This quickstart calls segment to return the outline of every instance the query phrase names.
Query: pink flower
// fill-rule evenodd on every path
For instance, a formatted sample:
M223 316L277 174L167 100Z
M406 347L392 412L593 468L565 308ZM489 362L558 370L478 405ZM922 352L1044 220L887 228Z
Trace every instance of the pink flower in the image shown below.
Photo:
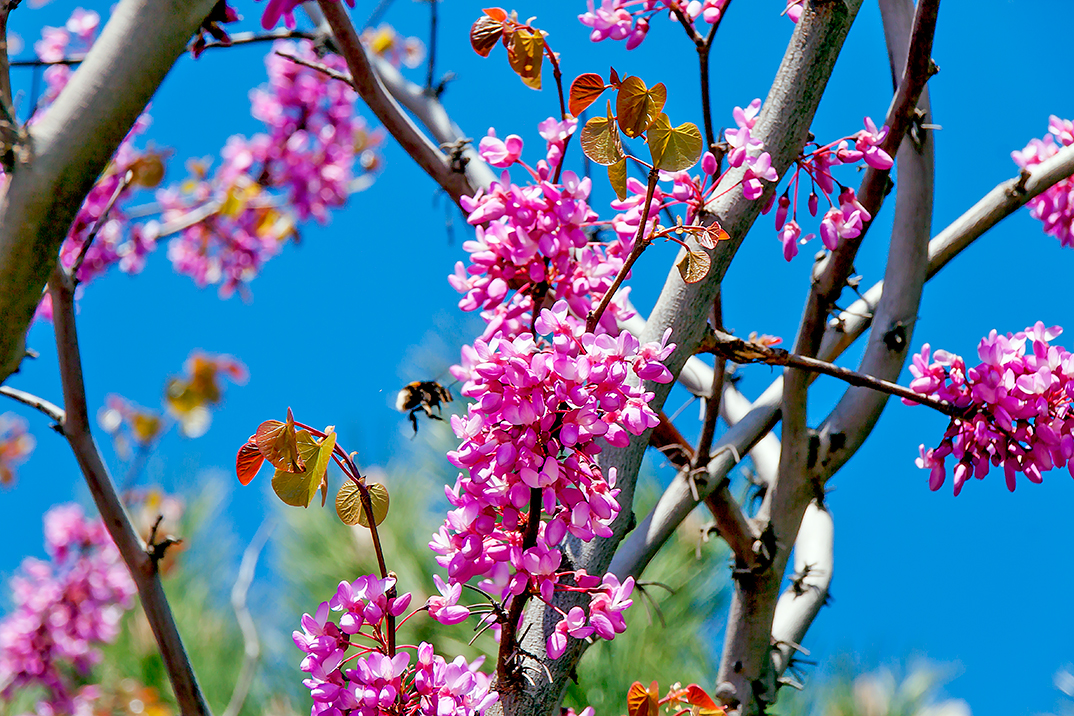
M490 128L488 136L483 137L479 145L479 155L494 167L501 168L509 167L519 160L523 146L523 140L517 135L511 134L503 141L496 138L494 130Z

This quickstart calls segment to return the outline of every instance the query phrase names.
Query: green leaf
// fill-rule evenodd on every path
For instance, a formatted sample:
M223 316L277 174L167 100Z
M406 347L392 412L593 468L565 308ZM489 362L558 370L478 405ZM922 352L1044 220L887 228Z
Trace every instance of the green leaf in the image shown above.
M618 94L616 108L619 125L625 135L632 138L642 135L661 113L667 98L666 88L661 82L649 89L639 77L631 76L623 80Z
M594 117L588 120L581 133L580 142L583 151L593 162L605 166L609 166L618 162L624 158L621 139L614 118L611 113L611 104L609 100L607 107L607 117Z
M625 200L627 195L627 191L626 187L627 177L626 159L624 158L617 162L608 166L609 181L616 194L617 198L621 201Z
M685 123L672 129L667 114L660 114L647 130L647 140L654 166L658 169L671 172L687 170L695 164L702 154L703 140L699 129L693 123Z
M678 268L685 283L689 284L696 283L704 279L708 275L711 265L711 258L706 252L689 250L682 260L678 263Z
M360 489L353 481L347 480L338 490L336 498L336 510L339 517L344 523L351 526L358 524L365 527L369 525L361 499ZM377 483L367 485L373 511L374 523L379 526L387 516L389 505L389 495L385 486Z
M306 430L301 430L295 435L299 456L306 465L306 469L296 473L277 469L272 480L273 489L284 503L294 506L308 507L317 491L325 479L326 473L336 441L335 433L330 431L323 440L317 440Z

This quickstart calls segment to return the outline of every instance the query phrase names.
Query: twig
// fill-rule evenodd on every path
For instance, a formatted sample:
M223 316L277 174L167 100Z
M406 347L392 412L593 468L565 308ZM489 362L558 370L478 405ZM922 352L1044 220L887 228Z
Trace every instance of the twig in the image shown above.
M471 194L472 190L463 174L454 171L444 154L423 134L386 91L370 61L350 19L340 3L333 0L318 0L319 6L331 28L350 70L354 88L389 132L424 171L459 205L462 196Z
M759 363L797 368L834 377L855 386L868 388L930 407L952 418L963 419L967 417L967 410L941 400L917 393L909 388L807 356L796 355L785 350L743 340L716 330L713 335L703 341L699 351L712 353L740 364Z
M248 694L260 656L260 644L257 627L247 606L247 593L252 583L257 563L261 552L275 528L275 523L266 519L260 526L251 542L244 552L237 578L231 593L231 603L244 638L244 660L233 692L223 716L237 716L241 710Z
M134 171L129 169L122 178L100 214L96 220L93 227L82 245L74 263L70 269L70 273L76 284L79 282L78 273L94 240L107 221L108 215L123 192L129 187L134 175Z
M41 412L54 421L61 431L65 420L65 413L63 409L48 401L32 394L5 385L0 387L0 393Z
M699 441L694 463L694 468L703 468L707 466L711 458L711 448L722 397L722 389L726 367L726 359L720 356L716 356L711 389L709 397L706 402L705 415L702 431ZM713 302L712 317L712 323L714 330L723 330L721 293L718 292Z
M438 10L439 0L428 0L430 7L430 35L428 53L427 72L426 85L425 89L427 93L434 93L433 83L434 81L434 68L437 48Z
M21 0L0 0L0 101L6 109L13 107L13 100L9 70L10 65L8 53L7 34L8 14L18 6Z
M651 243L651 239L645 236L653 196L659 177L658 171L654 167L649 173L648 185L638 232L634 242L634 247L609 288L604 294L598 307L587 316L586 332L592 333L616 292L636 261Z
M119 497L91 433L74 312L74 278L57 263L49 285L53 306L53 319L66 412L63 429L106 527L130 572L138 590L142 605L158 646L182 714L207 715L211 712L198 685L162 587L153 556L140 539Z
M306 60L295 55L283 51L277 50L274 54L287 59L299 65L313 69L325 75L330 78L341 81L354 88L354 83L352 77L348 74L337 71L321 63Z

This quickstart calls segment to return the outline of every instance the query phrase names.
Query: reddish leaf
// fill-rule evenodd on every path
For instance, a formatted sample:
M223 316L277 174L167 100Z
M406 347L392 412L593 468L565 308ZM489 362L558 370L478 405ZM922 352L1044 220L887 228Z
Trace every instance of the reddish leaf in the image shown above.
M236 472L238 479L243 486L248 485L252 480L262 465L264 460L259 450L254 442L254 436L251 436L248 442L241 447L237 455L236 462Z
M483 57L487 57L492 49L501 38L504 28L503 22L506 18L506 13L499 8L485 9L486 14L473 23L470 33L471 44L475 52Z
M650 716L649 703L650 700L648 690L639 682L635 682L629 687L627 696L628 712L628 716ZM656 716L654 712L651 716Z
M610 75L609 84L612 85L615 89L619 89L622 83L616 70L612 66L610 69Z
M712 713L723 713L725 710L718 706L714 701L701 687L696 684L690 684L685 688L686 694L686 701L691 704L701 707L701 714Z
M606 88L602 78L594 73L585 73L575 79L570 88L569 95L569 110L571 114L577 117L598 98Z
M730 239L729 234L721 228L718 222L714 222L711 226L705 228L705 230L696 234L698 242L705 248L710 249L716 248L717 242Z
M305 464L298 452L295 425L292 412L288 407L286 422L271 420L263 422L258 428L255 434L255 442L262 455L276 468L290 472L297 473L305 470Z

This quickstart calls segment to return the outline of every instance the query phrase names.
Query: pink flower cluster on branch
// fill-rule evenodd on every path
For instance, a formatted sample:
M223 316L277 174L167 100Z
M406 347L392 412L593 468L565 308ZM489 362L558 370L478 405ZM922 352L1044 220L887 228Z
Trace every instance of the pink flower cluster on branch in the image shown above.
M830 207L820 222L819 233L826 249L834 251L842 240L859 237L862 229L872 218L870 212L858 201L855 191L835 180L831 172L833 167L855 164L860 161L875 169L886 170L893 166L893 160L880 146L888 134L888 127L877 128L872 119L867 116L864 120L865 129L822 146L811 141L796 162L795 172L783 194L763 209L766 214L776 205L775 224L778 237L782 244L784 257L788 262L798 254L798 247L816 236L813 232L804 236L798 220L797 209L803 174L810 179L810 191L807 201L807 208L811 216L817 216L820 205L819 200L822 195ZM832 198L838 186L839 191L837 202Z
M1022 332L1002 336L993 330L977 347L981 363L968 370L962 357L940 350L931 355L928 343L913 359L910 369L915 378L909 386L916 392L944 400L965 410L965 417L952 420L939 446L930 450L921 445L917 466L930 470L930 488L937 491L947 478L946 457L954 456L954 491L957 496L970 476L982 479L992 467L1003 467L1008 489L1015 490L1017 473L1022 473L1032 482L1041 483L1043 472L1065 466L1074 477L1074 411L1070 408L1074 397L1074 354L1051 342L1063 332L1059 326L1047 328L1040 322Z
M351 582L341 582L331 600L321 604L315 615L305 614L302 618L302 631L293 632L294 642L306 655L301 664L301 670L309 675L303 682L314 698L310 716L402 714L480 716L499 699L490 688L490 677L479 671L483 658L469 664L461 655L450 663L434 653L432 645L424 642L414 649L417 662L411 667L411 654L404 651L395 653L389 643L386 624L386 616L400 617L410 604L411 594L389 597L396 580L368 575ZM335 621L329 619L330 612L340 612Z
M663 364L675 347L666 343L641 345L629 332L620 332L614 318L625 310L614 303L592 334L586 331L586 318L608 290L632 247L642 212L635 199L619 203L622 213L612 222L616 237L605 244L590 238L586 230L597 218L586 202L591 184L565 171L561 185L551 180L575 123L550 120L540 126L548 145L546 157L533 169L520 162L522 139L513 135L501 141L492 134L482 141L480 151L496 167L523 166L533 183L514 185L507 174L487 192L463 201L471 224L478 224L477 239L464 246L472 254L469 268L460 262L449 281L466 296L459 305L465 310L485 309L486 331L472 346L463 347L461 364L451 370L464 383L461 393L474 400L465 416L452 417L452 427L462 442L447 458L462 471L447 497L454 508L430 545L448 574L441 598L458 600L453 590L475 578L509 610L516 600L536 597L551 605L556 591L589 595L588 609L578 606L566 611L548 639L547 651L554 659L563 654L569 638L613 637L625 629L622 612L631 604L632 581L562 569L561 544L570 535L583 541L612 536L610 525L619 512L614 470L605 476L596 459L603 443L620 446L659 423L640 380L667 382L673 377Z
M1063 247L1074 247L1074 178L1069 177L1057 183L1041 194L1028 202L1031 215L1042 222L1045 233L1058 239ZM1033 139L1023 150L1012 152L1011 157L1019 167L1026 168L1039 164L1057 153L1060 148L1074 144L1074 122L1052 115L1049 121L1049 132L1041 139Z
M669 20L681 22L672 8L679 9L682 15L692 27L699 19L712 26L719 22L729 0L690 0L684 3L672 0L602 0L599 7L595 6L593 0L588 0L588 11L579 16L579 21L584 25L591 28L590 39L595 42L611 39L617 41L626 40L626 49L632 50L643 42L650 28L650 20L655 15L665 11Z
M87 519L78 505L64 505L51 509L45 516L46 549L50 562L25 558L18 575L11 580L13 609L0 623L0 697L9 698L16 689L36 686L44 689L44 698L36 705L39 713L74 713L92 699L92 690L78 690L70 671L84 678L101 657L96 645L112 642L118 636L120 618L133 604L135 586L117 550L100 521Z

